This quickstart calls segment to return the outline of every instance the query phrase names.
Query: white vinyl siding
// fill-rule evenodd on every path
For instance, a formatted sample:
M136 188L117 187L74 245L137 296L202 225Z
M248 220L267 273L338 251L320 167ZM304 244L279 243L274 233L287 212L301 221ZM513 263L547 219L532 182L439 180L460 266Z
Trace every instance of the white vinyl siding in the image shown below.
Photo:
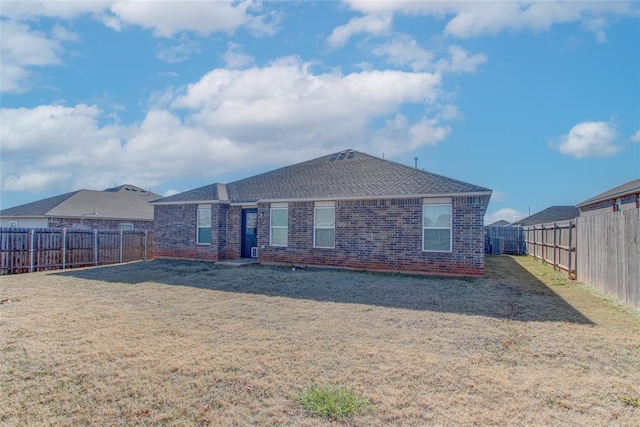
M281 246L286 247L288 243L288 203L271 203L270 218L270 246Z
M452 252L452 204L450 198L433 198L431 199L424 199L423 204L423 251L428 252Z
M314 247L321 248L335 248L335 202L316 202L314 208Z
M211 245L211 205L199 205L197 211L197 244L206 245Z

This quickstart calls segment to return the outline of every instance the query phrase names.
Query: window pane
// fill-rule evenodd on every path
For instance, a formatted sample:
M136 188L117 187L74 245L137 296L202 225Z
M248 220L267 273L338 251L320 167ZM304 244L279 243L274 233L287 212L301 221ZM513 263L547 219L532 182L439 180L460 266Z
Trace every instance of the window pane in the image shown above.
M315 227L334 227L335 219L335 208L315 208Z
M315 247L328 247L332 248L335 246L334 241L334 229L315 229Z
M273 209L275 210L271 210L271 226L281 226L285 227L288 226L288 210L286 209Z
M451 206L424 206L423 211L423 227L451 227Z
M197 219L199 228L200 227L211 227L211 209L198 209L198 219Z
M451 250L450 243L451 233L450 229L424 229L424 251L439 251L448 252Z
M197 243L206 244L210 244L211 242L211 228L198 228L198 238Z
M287 246L287 240L288 228L271 228L271 245L278 246Z

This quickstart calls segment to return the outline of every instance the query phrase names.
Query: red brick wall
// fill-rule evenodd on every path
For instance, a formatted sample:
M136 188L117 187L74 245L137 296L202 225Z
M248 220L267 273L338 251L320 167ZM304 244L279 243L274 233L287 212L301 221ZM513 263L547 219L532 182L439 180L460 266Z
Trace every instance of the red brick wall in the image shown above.
M219 220L220 205L212 205L212 243L212 245L197 245L196 240L197 205L191 205L160 205L154 207L154 216L155 220L153 237L154 245L154 257L159 258L172 258L215 261L219 260L217 246L213 242L219 241L219 237L214 228L214 219Z
M484 240L483 217L485 200L477 197L461 197L453 199L452 253L422 252L422 199L365 200L336 202L336 240L334 249L313 248L313 202L289 203L289 230L287 247L269 247L269 204L259 204L259 222L258 241L260 262L299 265L335 266L359 269L463 275L481 275L484 271Z
M422 252L422 198L382 200L337 201L336 208L335 249L313 248L313 226L314 202L289 203L288 247L273 247L269 245L269 204L259 204L258 209L258 258L259 262L293 265L335 266L355 269L416 272L433 274L480 275L484 273L484 238L483 217L485 200L481 197L455 197L453 201L452 234L452 253ZM241 207L213 204L212 209L212 242L210 246L196 245L196 205L161 205L155 207L154 242L156 257L165 257L214 261L241 258Z

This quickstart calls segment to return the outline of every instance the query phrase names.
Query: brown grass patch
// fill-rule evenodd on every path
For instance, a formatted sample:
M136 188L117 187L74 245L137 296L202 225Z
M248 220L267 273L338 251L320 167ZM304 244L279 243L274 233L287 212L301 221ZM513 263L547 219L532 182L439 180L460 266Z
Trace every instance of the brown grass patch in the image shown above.
M461 279L267 267L219 268L207 263L156 261L71 271L5 276L0 279L0 423L7 425L345 425L637 425L640 409L633 404L640 396L640 317L527 257L488 257L486 278ZM309 415L296 401L300 391L317 383L353 389L371 401L375 409L338 421Z

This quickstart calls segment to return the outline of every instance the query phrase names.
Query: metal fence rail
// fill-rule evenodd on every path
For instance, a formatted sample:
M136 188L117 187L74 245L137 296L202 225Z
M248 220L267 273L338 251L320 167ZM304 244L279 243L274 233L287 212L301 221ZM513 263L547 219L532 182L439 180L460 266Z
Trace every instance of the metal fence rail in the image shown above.
M147 231L115 230L101 230L45 228L39 229L17 228L0 228L0 275L101 265L151 259L153 258L151 233Z

